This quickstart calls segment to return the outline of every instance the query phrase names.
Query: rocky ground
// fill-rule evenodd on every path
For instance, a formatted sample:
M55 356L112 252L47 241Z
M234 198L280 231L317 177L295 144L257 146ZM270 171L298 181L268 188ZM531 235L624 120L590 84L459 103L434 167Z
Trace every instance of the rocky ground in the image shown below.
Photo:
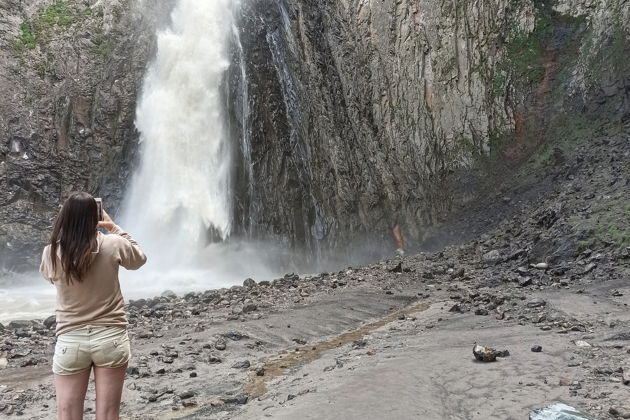
M349 418L502 419L526 418L529 411L560 400L598 419L630 418L630 225L630 126L608 128L584 144L553 148L544 162L529 162L511 184L501 183L464 219L456 216L431 237L436 250L315 276L287 275L271 282L245 281L243 286L177 296L168 292L157 298L130 302L128 307L133 351L122 406L124 419L168 418ZM54 342L53 319L42 321L19 321L0 328L0 415L33 418L54 418L54 391L50 367ZM475 343L509 352L493 362L476 362L472 349ZM86 419L94 413L94 392L91 384L86 409Z

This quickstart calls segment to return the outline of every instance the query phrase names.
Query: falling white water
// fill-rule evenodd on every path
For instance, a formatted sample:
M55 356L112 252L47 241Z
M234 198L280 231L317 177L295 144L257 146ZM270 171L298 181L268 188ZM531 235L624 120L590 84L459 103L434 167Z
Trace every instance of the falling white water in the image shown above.
M122 224L136 237L150 256L154 265L188 265L194 262L206 244L208 230L216 232L224 239L230 234L231 222L230 178L231 156L227 134L221 88L229 64L228 45L232 27L232 5L236 2L229 0L214 0L208 1L180 0L172 12L170 28L157 33L157 57L148 69L137 109L136 125L141 135L141 163L134 177L123 208Z

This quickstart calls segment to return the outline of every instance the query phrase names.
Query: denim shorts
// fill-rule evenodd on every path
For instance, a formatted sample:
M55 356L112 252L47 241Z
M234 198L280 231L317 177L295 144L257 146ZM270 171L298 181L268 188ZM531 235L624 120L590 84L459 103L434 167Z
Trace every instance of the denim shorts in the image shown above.
M98 326L86 325L58 336L53 359L53 373L60 375L70 375L80 373L91 368L92 366L113 368L123 366L129 361L131 354L128 334L126 327L110 326Z

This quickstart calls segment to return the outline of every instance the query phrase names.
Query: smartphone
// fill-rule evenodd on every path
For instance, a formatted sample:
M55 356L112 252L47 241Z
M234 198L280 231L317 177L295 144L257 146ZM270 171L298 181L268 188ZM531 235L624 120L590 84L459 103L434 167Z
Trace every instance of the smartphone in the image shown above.
M102 198L95 198L96 203L97 205L97 209L98 213L99 221L103 221L103 213L102 202Z

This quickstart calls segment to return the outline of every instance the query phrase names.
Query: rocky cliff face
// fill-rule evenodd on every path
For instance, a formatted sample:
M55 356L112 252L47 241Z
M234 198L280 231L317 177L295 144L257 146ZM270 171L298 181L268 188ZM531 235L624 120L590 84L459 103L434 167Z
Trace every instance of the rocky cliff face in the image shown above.
M304 248L313 261L335 253L345 260L350 250L390 247L389 231L398 222L410 242L421 239L425 227L439 220L455 203L470 198L460 187L468 182L465 171L481 160L518 161L548 138L579 136L574 127L592 126L592 118L616 120L627 117L630 106L628 50L630 5L619 0L542 1L514 0L451 1L407 0L244 0L234 44L234 65L225 84L235 142L240 143L240 163L235 169L236 232L246 236L274 238L293 248ZM104 197L110 207L118 205L131 171L138 138L133 125L136 97L152 50L156 23L164 22L170 2L9 0L0 3L0 236L0 266L22 267L34 265L58 205L68 191L82 188Z
M545 2L486 0L478 2L385 0L381 1L351 1L257 0L245 3L240 35L246 62L248 107L251 112L245 128L251 142L244 164L254 174L241 180L238 213L244 231L278 234L294 245L305 245L312 256L330 251L344 253L357 247L351 244L351 238L371 238L391 248L390 227L398 221L410 242L421 238L424 229L449 211L454 200L463 200L452 181L467 182L455 173L491 155L504 160L518 160L532 152L545 138L559 133L547 133L550 126L572 124L590 114L623 116L628 114L628 64L617 58L628 45L627 2ZM238 101L234 114L240 115Z
M107 204L115 209L127 181L138 137L133 124L136 99L146 64L150 57L154 33L153 27L163 12L145 13L139 3L123 1L76 1L8 0L0 3L0 133L0 267L16 268L34 266L38 259L37 250L46 241L50 231L49 227L61 201L70 191L80 189L102 196Z

